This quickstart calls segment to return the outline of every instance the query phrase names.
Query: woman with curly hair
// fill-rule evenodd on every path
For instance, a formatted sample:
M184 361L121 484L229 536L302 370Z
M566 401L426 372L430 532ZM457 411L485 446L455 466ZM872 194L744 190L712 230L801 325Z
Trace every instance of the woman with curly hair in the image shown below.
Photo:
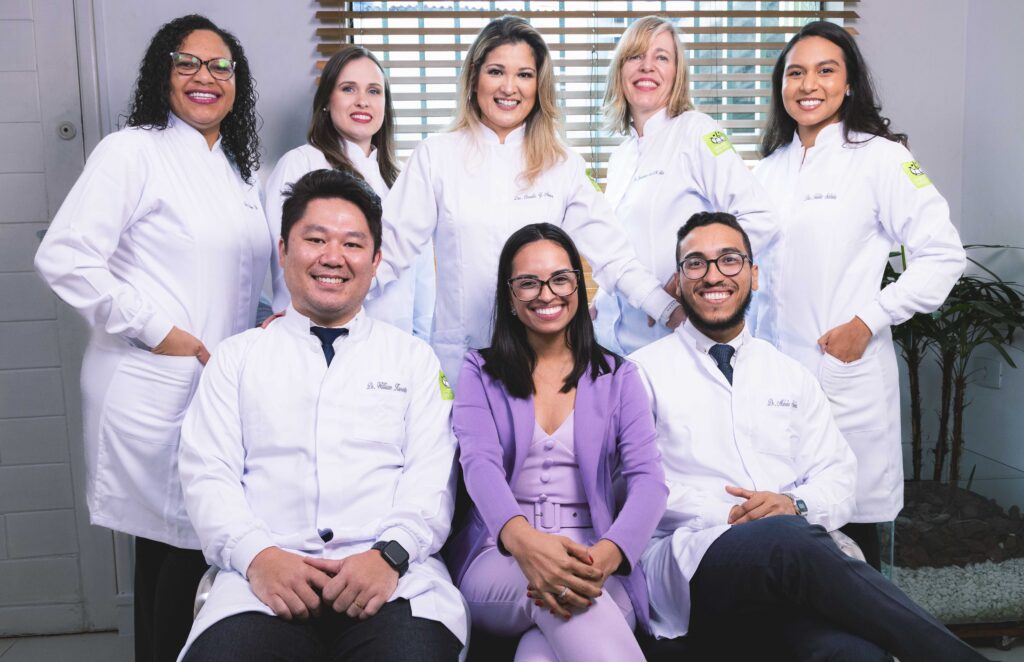
M190 15L173 20L157 30L142 61L126 128L102 139L55 217L36 256L36 268L60 298L78 310L93 328L83 362L81 383L90 522L135 536L135 635L137 660L174 660L189 632L195 588L206 567L199 541L186 513L176 466L181 421L207 359L221 340L254 325L258 297L272 256L272 242L253 177L259 162L254 87L245 53L235 38L202 16Z
M641 265L606 200L587 175L585 163L561 138L551 56L542 36L523 18L505 15L486 24L467 52L460 77L456 115L449 131L430 136L417 146L384 203L382 259L377 272L378 283L387 286L433 241L437 259L437 293L431 342L449 379L455 379L467 350L485 348L490 340L494 288L499 254L508 236L532 222L549 222L562 228L579 244L601 286L621 291L630 303L666 324L678 324L679 319L671 317L678 305L648 270Z
M783 50L773 70L770 114L762 140L763 160L755 173L779 209L780 237L762 260L768 304L758 306L757 333L806 366L819 380L830 401L837 424L856 455L858 463L857 511L843 531L859 543L872 566L880 568L879 540L875 523L893 520L903 507L903 469L897 365L890 329L919 312L932 312L942 303L965 267L965 254L946 202L905 147L906 135L892 132L877 103L866 64L851 34L833 23L820 21L806 24ZM905 246L909 264L897 281L880 290L882 276L892 245Z
M399 172L395 151L395 117L389 83L377 58L364 47L351 44L342 47L325 65L314 97L308 143L291 150L280 158L266 184L265 207L271 231L276 237L280 232L283 199L288 187L306 173L320 169L337 169L361 178L369 184L382 200L386 197ZM375 319L384 321L424 339L429 339L434 302L434 266L433 251L429 249L419 256L413 269L408 270L381 296L365 302L366 312ZM282 271L275 262L271 266L274 278L274 310L285 310L289 302L289 293L285 285Z

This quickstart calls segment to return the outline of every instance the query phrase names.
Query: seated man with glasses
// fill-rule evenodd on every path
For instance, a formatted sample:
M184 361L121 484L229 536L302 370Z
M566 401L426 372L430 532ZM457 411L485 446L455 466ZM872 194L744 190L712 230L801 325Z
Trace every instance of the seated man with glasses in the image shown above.
M650 595L652 633L659 638L687 637L674 644L652 643L651 656L691 648L719 659L796 660L885 660L889 651L902 661L983 660L866 563L843 555L827 532L845 525L853 509L857 461L832 418L828 400L812 375L802 365L749 334L743 319L759 277L747 236L734 217L726 213L697 213L677 232L678 292L688 320L672 334L632 354L651 395L669 492L668 507L641 561Z
M456 660L466 637L466 615L462 600L437 555L449 532L453 508L454 439L448 424L453 396L431 347L409 334L366 316L362 304L381 257L381 201L363 180L335 170L316 170L295 181L283 204L279 256L292 304L284 316L222 342L208 364L182 428L179 462L185 502L207 560L222 569L190 632L184 660Z

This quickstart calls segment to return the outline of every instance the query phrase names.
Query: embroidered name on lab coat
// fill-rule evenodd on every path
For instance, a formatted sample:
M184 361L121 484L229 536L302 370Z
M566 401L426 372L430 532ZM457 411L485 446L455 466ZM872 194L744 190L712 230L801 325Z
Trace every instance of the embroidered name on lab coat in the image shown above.
M635 181L640 181L649 177L654 176L660 176L665 174L665 170L658 169L647 173L639 175L635 177Z
M783 398L778 400L769 398L766 404L767 407L787 407L795 409L798 409L798 405L797 401Z
M538 199L545 198L550 199L554 198L553 194L546 192L538 192L534 193L530 193L518 194L514 196L513 201L518 201Z

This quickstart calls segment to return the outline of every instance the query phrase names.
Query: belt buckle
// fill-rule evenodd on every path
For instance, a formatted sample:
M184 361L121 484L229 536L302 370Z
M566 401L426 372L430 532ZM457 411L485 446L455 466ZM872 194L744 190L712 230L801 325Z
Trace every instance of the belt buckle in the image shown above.
M546 502L535 502L534 507L534 524L539 528L549 532L560 530L560 504L544 501Z

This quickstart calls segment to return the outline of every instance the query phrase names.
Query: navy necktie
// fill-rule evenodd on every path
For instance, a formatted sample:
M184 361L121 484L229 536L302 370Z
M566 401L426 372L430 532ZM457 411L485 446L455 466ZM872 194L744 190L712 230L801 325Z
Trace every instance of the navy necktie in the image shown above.
M333 343L339 336L347 336L350 331L346 328L328 328L316 326L310 326L310 333L318 338L322 344L322 348L328 367L335 355Z
M716 362L717 366L731 384L733 380L733 368L731 364L731 358L735 352L735 348L727 344L716 344L709 349L709 354Z

